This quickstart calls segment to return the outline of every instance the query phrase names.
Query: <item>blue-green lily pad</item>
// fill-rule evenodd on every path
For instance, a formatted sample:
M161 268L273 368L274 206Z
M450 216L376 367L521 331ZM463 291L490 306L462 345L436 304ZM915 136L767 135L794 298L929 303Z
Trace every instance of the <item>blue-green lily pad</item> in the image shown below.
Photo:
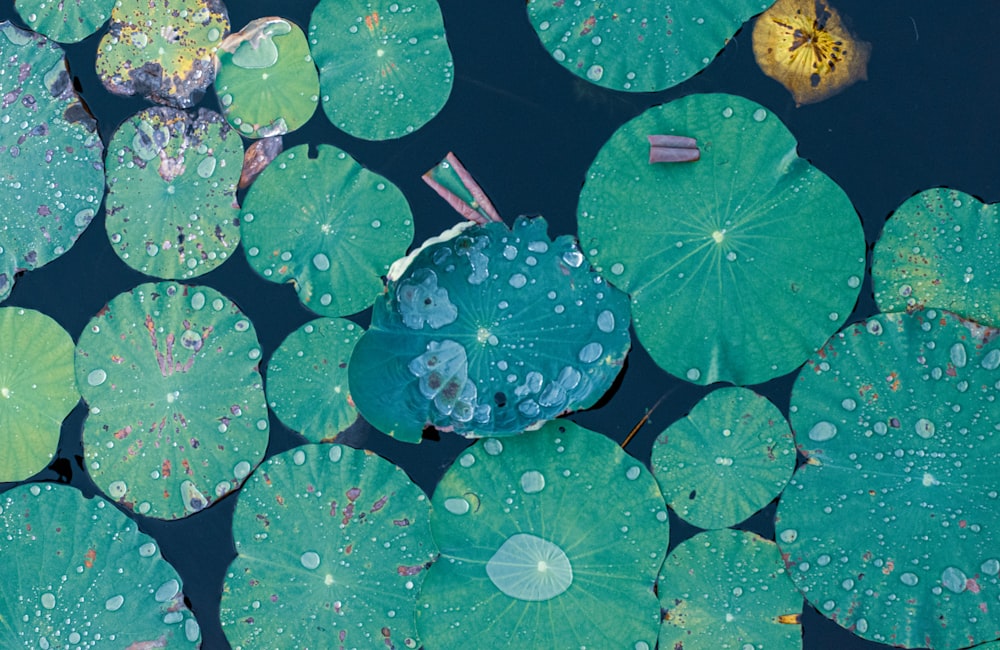
M122 124L114 134L107 156L107 180L108 190L106 226L109 239L119 257L132 268L153 276L170 279L187 279L201 275L217 267L230 257L240 241L239 212L236 195L244 154L242 141L219 114L205 109L192 113L165 107L145 109Z
M371 140L382 140L402 137L420 128L439 112L450 95L453 77L453 62L446 38L442 16L437 0L320 0L313 12L309 27L310 48L319 70L322 106L331 123L355 137Z
M204 509L239 486L264 455L268 440L267 409L258 365L262 353L253 326L237 306L212 288L149 282L116 297L86 326L76 347L76 380L90 411L82 431L85 465L94 482L113 500L141 514L164 519L180 518Z
M631 295L635 334L657 364L671 374L702 385L724 380L740 385L756 384L790 372L803 363L848 318L857 300L865 267L865 239L860 220L846 194L835 182L796 154L796 140L775 115L750 100L727 94L692 95L651 109L619 128L603 147L590 167L579 201L578 218L581 247L607 279ZM700 158L694 162L650 163L649 135L683 136L695 139Z
M669 537L668 515L660 491L648 470L608 438L567 421L552 421L535 431L513 438L481 440L460 455L435 488L430 524L442 557L430 568L418 601L417 620L420 638L426 647L447 650L467 648L471 638L481 647L560 648L577 647L651 649L655 644L659 619L659 604L652 588L666 551Z
M75 43L95 33L109 18L115 0L16 0L15 7L19 15L31 29L53 40L65 43Z
M628 299L589 267L572 236L549 239L545 219L520 217L511 229L499 221L477 226L468 221L434 239L392 267L388 291L375 302L371 326L357 344L349 366L350 393L363 416L377 429L407 442L419 442L425 424L469 436L518 434L533 424L594 404L610 387L621 368L630 345Z
M385 178L364 168L346 153L331 145L319 145L315 159L308 156L308 145L298 145L278 155L254 182L245 200L241 218L244 249L251 267L267 280L280 283L293 281L301 302L315 312L328 316L348 315L367 308L384 289L383 278L392 262L405 253L413 237L413 222L408 203L400 190Z
M179 576L161 555L156 542L137 528L136 524L102 498L86 498L73 487L54 484L24 484L0 495L0 634L0 646L7 648L85 648L104 650L200 647L201 630L186 604Z
M681 518L704 529L713 529L736 525L762 508L777 497L793 473L796 455L792 433L783 415L768 399L742 387L727 387L711 392L696 404L689 415L671 425L659 435L652 449L651 465L667 502Z
M802 369L791 394L791 424L808 462L799 469L780 499L775 522L777 541L796 585L819 612L857 635L876 642L912 648L958 648L1000 638L1000 448L1000 330L985 329L944 311L882 314L852 326L832 338Z
M313 63L305 36L297 25L280 17L255 19L240 31L227 37L219 47L219 65L215 86L223 112L230 124L247 137L257 138L274 136L297 130L311 118L317 106L319 89L318 73Z
M874 251L872 269L875 300L883 311L910 311L927 307L943 308L986 326L1000 327L1000 271L997 266L997 242L1000 237L1000 215L997 204L983 204L979 199L960 191L943 188L924 190L898 207L886 224Z
M94 121L75 93L62 50L58 45L36 34L22 30L5 21L0 24L0 56L7 74L0 75L0 108L5 116L0 125L0 203L4 207L0 213L0 301L6 299L13 287L15 273L40 267L67 252L99 210L104 191L102 146Z
M4 450L0 458L0 482L24 480L44 468L55 455L62 421L80 399L75 380L73 361L74 344L68 333L54 320L42 313L25 308L7 307L0 309L0 446Z
M290 334L275 351L268 362L266 391L271 409L283 424L299 432L310 442L331 441L355 421L358 413L349 395L347 366L355 345L363 332L362 328L347 320L322 318L311 321Z
M254 473L240 493L232 524L237 553L227 572L221 606L221 622L227 638L234 648L417 648L413 607L427 568L438 554L429 527L429 500L401 469L372 453L340 445L307 445L273 456Z

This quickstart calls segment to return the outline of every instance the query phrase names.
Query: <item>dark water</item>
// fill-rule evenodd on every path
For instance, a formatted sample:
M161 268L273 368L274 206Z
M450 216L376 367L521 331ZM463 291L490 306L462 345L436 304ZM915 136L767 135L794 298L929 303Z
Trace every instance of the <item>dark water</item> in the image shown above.
M890 212L911 194L933 186L952 186L990 202L1000 201L1000 82L996 64L1000 59L1000 17L994 2L959 3L840 0L835 5L860 37L874 45L867 80L824 102L798 109L783 87L763 75L754 62L748 29L741 30L707 70L680 86L660 93L629 95L594 87L565 72L540 46L528 22L523 2L494 0L440 0L455 64L455 83L449 103L430 124L402 140L374 143L357 140L332 127L320 109L304 129L285 137L286 148L306 142L334 144L398 185L411 203L419 242L453 224L458 217L420 181L420 175L453 150L473 173L509 223L518 214L542 214L549 220L551 235L575 232L576 201L586 170L602 143L617 127L649 107L694 92L725 92L742 95L766 106L786 124L799 141L799 153L838 182L852 200L863 222L870 249ZM149 279L120 263L105 237L103 211L71 251L58 260L19 279L6 305L30 307L52 315L77 339L87 321L112 297ZM140 527L158 540L164 556L177 568L203 631L205 649L228 648L218 624L218 601L225 569L234 553L229 528L235 498L226 498L206 512L175 523L141 519ZM653 439L710 390L669 377L636 348L615 393L598 408L572 418L619 441L661 396L668 395L627 449L638 458L648 459ZM222 267L198 279L234 299L255 324L266 360L286 335L315 316L300 306L292 286L267 283L250 270L242 255L235 255ZM428 493L467 441L449 434L412 446L396 442L362 425L353 430L351 439L402 466ZM111 97L92 71L98 36L67 48L72 71L106 141L125 118L149 105L146 101ZM95 492L80 465L83 406L78 406L64 424L58 459L35 479L68 481L90 494ZM306 27L315 0L229 1L229 14L236 30L254 18L278 14ZM805 648L847 650L883 647L857 639L807 606L803 618ZM304 442L272 417L269 455ZM792 375L755 387L786 411ZM773 538L773 505L741 526ZM875 313L869 279L849 323ZM671 547L696 531L672 517ZM0 19L17 19L10 0L0 1ZM201 104L216 108L211 94Z

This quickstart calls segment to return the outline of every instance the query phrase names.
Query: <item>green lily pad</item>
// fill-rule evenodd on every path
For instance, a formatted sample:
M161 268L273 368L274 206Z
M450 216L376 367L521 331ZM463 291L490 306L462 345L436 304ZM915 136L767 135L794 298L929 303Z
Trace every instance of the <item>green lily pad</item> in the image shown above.
M927 307L943 308L987 326L1000 327L1000 274L996 265L997 240L1000 235L1000 218L997 204L986 205L971 195L955 190L936 188L923 191L904 202L886 223L873 255L873 282L875 298L882 311L911 311Z
M664 615L659 637L659 647L701 650L768 648L774 650L800 650L802 646L802 629L799 621L802 610L802 597L789 579L777 545L750 532L731 530L717 530L698 534L679 544L668 556L660 572L657 589Z
M91 478L111 499L143 515L165 519L183 517L203 509L239 486L263 457L268 441L267 411L258 364L262 353L252 324L233 303L212 288L148 282L116 297L86 326L76 346L76 381L90 409L83 431L84 458Z
M243 158L243 142L218 113L201 109L195 114L165 107L145 109L122 124L114 134L107 156L107 182L108 188L106 230L116 253L129 266L141 272L161 278L186 279L201 275L224 263L240 241L239 212L236 194Z
M536 431L514 438L481 440L460 455L438 484L433 497L431 527L442 556L429 570L418 602L417 623L421 641L429 648L468 648L470 638L482 647L562 648L569 647L624 647L649 650L654 647L659 623L659 605L652 586L668 545L669 522L662 496L650 472L608 438L566 421L551 421Z
M920 312L882 314L839 333L809 361L798 376L791 397L791 423L808 463L800 468L782 495L775 521L777 540L795 584L822 614L859 636L882 643L906 647L957 648L1000 638L1000 543L1000 399L1000 330L984 329L947 312L928 310Z
M244 201L241 229L247 258L251 267L266 279L277 283L294 282L300 301L315 312L328 316L341 316L364 310L384 289L383 278L392 262L405 253L413 238L413 222L408 203L398 188L385 178L364 168L346 153L331 145L318 145L315 159L308 156L308 145L299 145L279 154L254 182Z
M477 226L468 221L434 239L392 267L387 292L375 302L370 328L357 344L348 369L352 398L365 419L379 430L406 442L419 442L425 424L469 436L518 434L534 424L595 403L610 387L621 368L630 345L628 300L589 267L572 236L549 239L545 219L520 217L511 229L499 221Z
M108 91L118 95L140 95L152 101L178 108L188 108L197 104L215 78L215 54L222 40L229 31L228 15L222 0L117 0L112 11L109 29L98 45L96 64L97 72Z
M81 398L76 387L73 363L74 344L68 333L54 320L42 313L28 309L7 307L0 309L0 446L4 451L0 458L0 482L23 480L43 469L55 455L62 422Z
M760 383L794 370L848 318L858 297L864 272L865 240L860 221L847 196L829 177L795 154L796 139L774 115L754 102L730 94L692 95L649 110L622 126L604 145L589 170L577 207L581 247L608 280L630 294L636 335L657 364L670 373L702 385L724 380L740 385ZM648 135L685 135L698 141L700 161L648 164Z
M0 588L0 646L7 648L90 648L97 650L160 648L199 648L201 637L200 626L186 606L180 579L174 569L164 560L154 540L142 532L129 518L101 498L87 498L70 486L47 484L22 484L0 495Z
M16 272L37 268L55 259L68 250L95 216L102 201L104 180L101 142L94 121L75 93L62 50L58 45L36 34L22 30L5 21L0 24L0 57L8 74L0 75L0 107L5 117L0 123L0 158L3 171L0 175L0 202L4 207L0 214L0 302L11 293Z
M791 430L782 413L766 398L744 388L728 387L711 392L696 404L688 416L674 423L658 436L652 450L651 466L667 502L683 520L705 529L716 529L736 525L776 499L794 472L796 454Z
M546 0L529 0L527 4L528 16L542 44L554 59L571 72L587 81L606 88L635 92L658 91L677 85L704 69L749 18L769 7L775 0L717 0L708 4L696 3L653 4L631 3L570 2Z
M442 16L437 0L320 0L313 12L309 27L309 40L311 51L319 70L322 105L331 123L355 137L370 140L382 140L402 137L420 128L440 111L450 95L453 79L453 62L446 38Z
M295 131L308 121L315 111L318 101L319 83L304 32L295 24L278 16L253 20L239 32L229 35L219 47L219 63L215 86L223 112L230 124L244 135L253 138L269 137Z
M15 7L19 15L32 30L56 41L67 43L75 43L95 33L109 18L116 0L61 0L57 1L47 0L16 0Z
M357 341L364 330L348 320L321 318L307 323L287 336L268 361L266 391L271 409L283 424L299 432L310 442L331 441L354 422L358 414L349 394L347 365Z
M222 628L234 648L278 647L283 648L415 648L414 604L427 568L438 554L430 533L428 498L401 469L372 453L340 445L305 445L271 457L249 480L240 493L232 524L237 553L227 572L221 604Z

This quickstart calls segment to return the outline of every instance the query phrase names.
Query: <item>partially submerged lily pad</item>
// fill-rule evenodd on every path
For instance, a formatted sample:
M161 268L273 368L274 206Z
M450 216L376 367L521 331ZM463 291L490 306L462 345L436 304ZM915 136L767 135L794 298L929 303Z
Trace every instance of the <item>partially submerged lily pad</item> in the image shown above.
M62 50L58 45L36 34L22 30L5 21L0 24L0 54L6 74L0 75L0 110L4 111L0 125L0 158L3 162L0 177L0 300L6 299L13 287L15 274L42 266L68 250L95 216L101 204L104 181L101 141L94 121L75 93Z
M239 32L229 35L219 47L218 59L219 63L215 86L223 112L230 124L245 136L253 138L267 137L295 131L310 119L317 107L319 88L318 73L313 63L305 36L297 25L279 16L253 20Z
M283 424L299 432L310 442L331 441L357 419L358 413L349 394L347 365L355 345L363 332L362 328L347 320L323 318L311 321L289 334L273 354L268 362L266 391L270 407Z
M569 2L546 0L529 0L527 4L528 16L545 49L561 65L586 81L611 89L638 92L659 91L681 83L705 68L747 20L771 5L774 0L716 0L710 3L630 3Z
M770 650L799 650L803 647L800 621L802 598L788 577L776 543L750 532L731 530L718 530L701 533L682 542L668 556L658 576L657 590L663 613L658 646L664 649L702 650L766 648Z
M339 128L356 137L371 140L382 140L402 137L420 128L440 111L450 95L453 78L453 62L446 38L442 16L437 0L321 0L313 11L309 27L310 49L319 69L322 105L330 121Z
M431 240L393 267L387 292L375 302L371 326L358 343L348 368L352 397L365 419L382 431L407 442L419 442L425 424L469 436L518 434L534 424L595 403L610 387L621 368L630 345L628 299L589 267L572 236L549 239L545 219L520 217L511 229L499 221L477 226L468 221Z
M837 11L823 0L778 0L755 21L753 32L753 50L758 65L766 75L778 81L790 91L798 105L818 102L842 91L857 81L867 79L867 65L871 47L868 43L856 39L843 23Z
M566 421L552 421L538 430L514 438L481 440L461 454L435 488L431 518L432 531L442 556L429 570L418 602L417 621L420 638L427 648L467 649L472 638L479 647L502 648L624 647L647 650L654 647L659 623L659 605L652 586L668 545L669 518L656 482L642 463L627 455L613 440Z
M86 498L72 486L48 484L22 484L0 495L0 622L0 644L5 648L91 648L95 650L162 648L199 648L201 639L200 627L186 605L180 579L174 569L164 560L154 539L139 531L135 523L101 498Z
M0 308L0 449L0 482L24 480L44 468L55 455L62 421L79 400L80 396L76 386L73 362L74 344L68 333L53 319L37 311L15 307Z
M145 109L122 124L114 134L107 156L107 181L108 189L106 227L109 239L119 257L133 269L161 278L186 279L202 275L223 263L237 247L240 238L239 213L236 194L243 158L243 142L218 113L200 108L196 114L165 107Z
M228 14L222 0L117 0L112 11L109 29L98 45L96 64L97 72L108 91L120 95L141 95L155 102L179 108L188 108L198 103L215 78L214 57L223 37L229 32Z
M754 102L730 94L692 95L649 110L622 126L604 145L590 168L577 206L581 248L608 280L630 294L636 335L658 365L673 374L701 385L725 380L742 386L762 382L794 370L847 319L857 299L864 273L865 241L860 221L846 194L829 177L795 154L796 139L774 115ZM700 145L699 161L649 164L648 135L675 134L694 138Z
M728 387L711 392L696 404L689 415L671 425L657 437L652 450L651 465L667 502L683 520L705 529L713 529L736 525L764 507L778 496L793 473L796 455L791 431L782 413L766 398L744 388Z
M253 184L244 201L241 229L248 263L265 279L278 283L293 282L303 304L315 312L328 316L340 316L354 313L367 308L384 289L383 278L394 260L404 254L413 237L413 223L408 203L400 190L385 178L364 168L346 153L331 145L318 145L316 157L309 157L307 145L299 145L280 154L265 169Z
M872 270L875 299L882 311L910 311L926 307L944 308L986 326L1000 327L1000 271L997 266L997 242L1000 237L1000 218L997 204L984 205L979 199L960 191L943 188L924 190L906 200L887 221L874 252Z
M224 633L235 650L264 647L283 648L415 648L414 604L427 568L438 553L430 533L428 498L401 469L372 453L340 445L305 445L271 457L249 480L240 493L232 524L237 553L226 575L220 614Z
M32 30L56 41L67 43L75 43L95 33L108 19L116 0L16 0L15 7L19 15Z
M821 613L864 639L905 647L958 648L1000 638L1000 506L1000 330L980 328L947 312L930 311L883 314L845 329L824 346L801 371L791 394L791 423L808 462L798 470L779 502L775 524L777 540L795 584Z
M236 305L211 288L151 282L115 297L85 328L77 344L76 381L90 409L82 434L86 467L93 480L111 499L141 514L164 519L179 518L200 511L238 487L263 457L268 439L267 410L258 366L261 352L253 326Z

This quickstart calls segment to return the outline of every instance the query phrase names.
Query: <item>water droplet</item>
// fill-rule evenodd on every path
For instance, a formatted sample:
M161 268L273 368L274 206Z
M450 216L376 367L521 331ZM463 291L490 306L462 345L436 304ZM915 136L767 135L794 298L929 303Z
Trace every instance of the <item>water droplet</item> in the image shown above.
M595 64L590 67L586 72L587 78L593 81L600 81L603 76L604 72L604 68L602 66Z
M520 273L515 273L510 277L509 282L510 286L516 288L520 288L524 286L527 282L526 276Z
M1000 349L993 349L987 354L986 354L981 363L982 367L989 370L994 370L1000 367Z
M935 431L935 424L931 421L925 418L920 418L915 425L915 431L920 438L928 439L934 435Z
M904 584L910 586L914 586L918 583L919 579L917 575L911 572L906 572L900 575L900 581Z
M762 108L758 108L753 112L752 117L755 121L760 122L764 121L767 116L766 110Z
M107 373L102 369L95 369L88 374L87 381L90 386L98 386L104 383L107 378Z
M856 275L852 275L848 278L847 283L850 288L856 288L860 286L861 282L860 278Z
M56 604L56 600L54 594L47 592L42 595L40 599L42 607L46 609L53 609Z
M807 434L810 439L815 441L820 442L832 439L838 433L835 425L827 421L820 421L813 425Z
M507 539L497 550L487 563L486 570L491 580L500 591L513 598L533 602L549 600L565 592L573 581L573 572L569 559L561 548L551 542L531 534L518 533Z
M147 542L139 547L138 551L140 556L145 558L152 557L156 552L157 548L154 542Z
M198 175L203 178L209 178L213 175L217 165L217 159L213 156L208 156L198 165L197 170Z
M854 411L857 405L856 401L851 398L846 398L841 402L842 408L848 411Z
M957 342L951 346L949 353L950 358L955 367L962 368L967 364L967 355L966 350L963 344L959 342Z
M591 363L599 359L603 353L603 346L597 342L591 342L582 347L579 352L578 355L579 360L584 363Z
M541 492L545 486L545 480L543 475L537 471L531 470L523 473L520 480L521 487L524 492L529 494Z
M609 333L613 331L615 327L615 318L613 313L609 310L604 310L598 314L597 321L597 325L600 330L606 333Z
M483 447L487 454L494 456L499 455L503 450L503 445L501 441L494 438L484 440Z
M965 591L967 587L967 576L959 568L951 566L946 568L942 573L941 578L942 585L949 590L955 593L961 593Z
M1000 560L992 558L983 562L981 566L982 572L987 575L996 576L1000 571Z
M108 488L108 495L114 499L121 499L127 492L127 486L125 482L119 480L111 483Z
M859 618L855 624L855 628L858 633L863 634L867 632L868 628L868 621L864 618Z
M252 468L249 462L245 461L241 461L235 465L233 472L235 478L239 480L245 479L249 474Z
M179 582L175 579L170 579L162 584L155 592L154 597L155 601L161 603L169 601L179 594L180 590Z
M624 273L624 265L621 263L616 263L612 265L610 270L613 275L620 275Z
M105 605L106 610L112 612L116 611L120 609L124 603L124 597L121 595L116 595L106 600Z
M330 447L328 457L331 462L339 462L343 455L343 448L339 445L334 445Z
M795 529L784 529L779 535L780 540L786 543L793 543L797 538L798 534Z
M641 468L638 466L631 466L626 472L626 478L629 480L636 480L640 476L641 472Z
M320 557L316 552L308 551L301 555L300 560L303 567L312 570L317 568L320 564Z
M451 513L457 515L462 515L466 514L470 511L471 506L467 500L463 498L453 498L445 499L444 505L446 510Z
M690 381L698 381L701 375L701 371L697 368L691 368L686 371L686 378Z

